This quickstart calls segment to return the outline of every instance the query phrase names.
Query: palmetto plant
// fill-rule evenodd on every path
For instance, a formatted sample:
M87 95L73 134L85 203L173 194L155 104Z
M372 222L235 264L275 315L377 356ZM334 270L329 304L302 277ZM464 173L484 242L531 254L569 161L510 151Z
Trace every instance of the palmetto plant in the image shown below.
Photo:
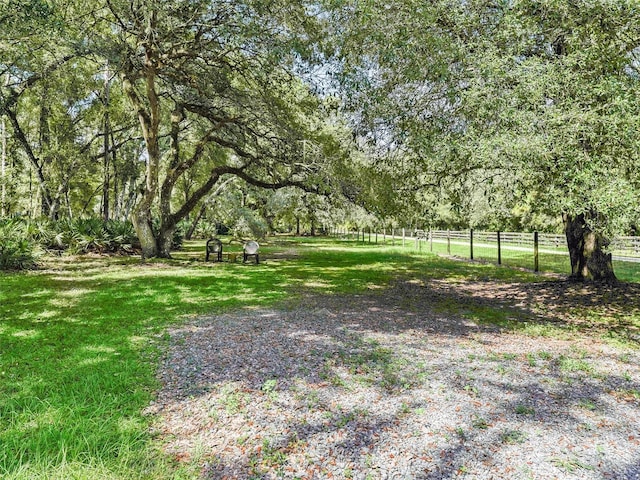
M95 218L89 218L85 219L76 219L69 223L70 228L69 232L72 239L70 249L79 253L96 252L103 252L109 250L109 240L106 232L104 223L101 219Z
M0 265L0 269L23 269L35 266L36 253L39 248L49 251L68 251L74 253L131 253L135 250L134 246L138 243L136 235L131 222L112 220L106 222L98 218L66 219L55 221L46 218L38 219L13 218L0 221Z
M98 218L87 218L85 219L77 219L66 223L65 227L66 233L69 239L69 248L74 251L81 253L96 252L100 253L131 252L133 247L132 246L137 243L137 237L131 222L124 221L110 220L106 222Z
M25 225L20 219L11 219L0 221L0 269L5 270L20 270L32 268L36 267L36 245L28 236L25 230Z
M132 245L137 243L137 236L132 223L127 221L109 220L104 225L105 230L110 240L112 247L130 249Z

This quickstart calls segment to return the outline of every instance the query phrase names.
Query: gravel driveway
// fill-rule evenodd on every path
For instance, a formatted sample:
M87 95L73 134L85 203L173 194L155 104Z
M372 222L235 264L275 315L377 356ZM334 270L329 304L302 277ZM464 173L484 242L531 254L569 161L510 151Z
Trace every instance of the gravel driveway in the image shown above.
M199 465L202 479L296 478L303 479L441 479L454 478L495 479L640 479L640 356L637 350L613 348L594 337L579 335L565 339L526 336L435 312L427 291L420 286L407 283L385 291L346 297L336 296L310 297L294 306L277 309L249 309L223 315L200 318L170 331L170 345L160 372L162 390L148 412L157 415L156 428L169 454L182 461Z

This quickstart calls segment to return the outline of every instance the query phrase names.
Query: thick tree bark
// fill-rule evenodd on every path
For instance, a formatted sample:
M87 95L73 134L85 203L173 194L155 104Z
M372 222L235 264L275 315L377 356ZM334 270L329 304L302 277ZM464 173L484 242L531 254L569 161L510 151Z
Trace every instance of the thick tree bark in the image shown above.
M133 213L133 221L135 229L141 244L143 258L155 257L159 255L157 242L152 227L152 207L158 191L161 154L159 142L160 108L160 99L156 90L156 80L157 74L155 66L157 64L156 53L150 45L154 42L150 42L145 51L144 79L146 96L146 102L142 101L137 92L131 79L136 77L138 73L133 65L128 65L128 69L123 74L123 88L137 112L147 150L146 183L140 200ZM155 24L156 16L154 11L148 20L149 30L153 31Z
M605 251L610 241L589 227L584 214L576 215L563 214L563 218L571 264L571 279L582 281L593 281L612 282L616 281L612 263L612 254Z
M159 231L156 239L157 243L157 256L161 258L171 258L171 250L173 243L173 236L176 227L172 225L172 227L165 229L164 228Z
M0 196L0 216L5 217L8 213L6 198L6 180L7 150L7 146L6 125L4 116L0 114L0 141L1 145L0 160L1 193Z
M152 225L152 219L149 211L142 210L135 210L132 216L132 219L135 230L141 245L141 254L143 259L157 256L157 247L156 240Z

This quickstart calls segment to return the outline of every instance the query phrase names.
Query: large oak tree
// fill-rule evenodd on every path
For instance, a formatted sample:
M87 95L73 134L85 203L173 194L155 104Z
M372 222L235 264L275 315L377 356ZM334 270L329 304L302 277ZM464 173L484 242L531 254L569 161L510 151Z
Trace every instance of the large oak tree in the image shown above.
M58 217L63 199L73 187L86 197L81 211L68 200L68 216L99 208L103 217L129 212L141 242L143 257L169 256L174 230L187 216L232 175L256 187L272 189L290 186L325 194L329 189L332 159L341 157L343 150L322 101L301 78L319 52L314 46L322 33L322 18L312 6L301 0L214 2L207 0L72 2L33 0L14 0L0 7L0 17L14 20L0 35L4 54L0 62L0 112L10 128L14 145L20 145L23 157L38 178L44 215ZM135 178L143 165L143 178Z
M320 104L295 73L307 61L305 48L317 33L316 21L304 3L296 1L244 2L212 2L208 1L168 2L109 0L103 18L108 25L103 36L94 40L94 49L109 59L111 66L119 72L122 87L139 121L145 144L146 179L143 192L133 214L133 220L142 246L143 256L168 256L174 229L225 176L235 175L249 183L266 189L293 185L318 191L328 170L322 163L326 156L303 156L303 142L327 146L332 143L323 130ZM179 179L188 171L205 162L208 174L183 202L177 203L174 190Z
M615 280L608 247L611 237L624 231L637 220L638 184L640 165L638 52L640 47L640 10L631 2L501 0L464 2L452 0L425 2L398 0L379 5L373 2L341 2L336 12L342 26L336 33L344 38L340 52L347 88L360 124L368 137L391 154L380 155L381 170L397 172L414 191L445 190L457 204L481 190L499 207L528 204L531 209L563 217L574 279Z

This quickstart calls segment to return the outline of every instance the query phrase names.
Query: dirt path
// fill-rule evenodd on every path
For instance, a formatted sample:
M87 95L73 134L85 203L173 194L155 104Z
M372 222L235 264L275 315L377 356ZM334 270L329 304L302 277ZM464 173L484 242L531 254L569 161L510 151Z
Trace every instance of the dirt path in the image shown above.
M440 313L450 302L473 311L488 304L505 310L510 322L531 322L543 315L554 323L585 325L578 309L594 295L570 284L516 284L418 282L400 283L386 292L346 297L314 297L289 308L239 311L231 314L203 318L171 331L171 344L160 374L163 387L149 413L158 413L157 431L165 441L166 450L179 460L200 465L202 478L417 479L472 478L477 479L640 479L640 356L637 350L613 348L591 335L570 333L549 338L516 333L493 326L483 326L456 315ZM599 290L600 300L588 308L609 308L623 326L636 301Z

